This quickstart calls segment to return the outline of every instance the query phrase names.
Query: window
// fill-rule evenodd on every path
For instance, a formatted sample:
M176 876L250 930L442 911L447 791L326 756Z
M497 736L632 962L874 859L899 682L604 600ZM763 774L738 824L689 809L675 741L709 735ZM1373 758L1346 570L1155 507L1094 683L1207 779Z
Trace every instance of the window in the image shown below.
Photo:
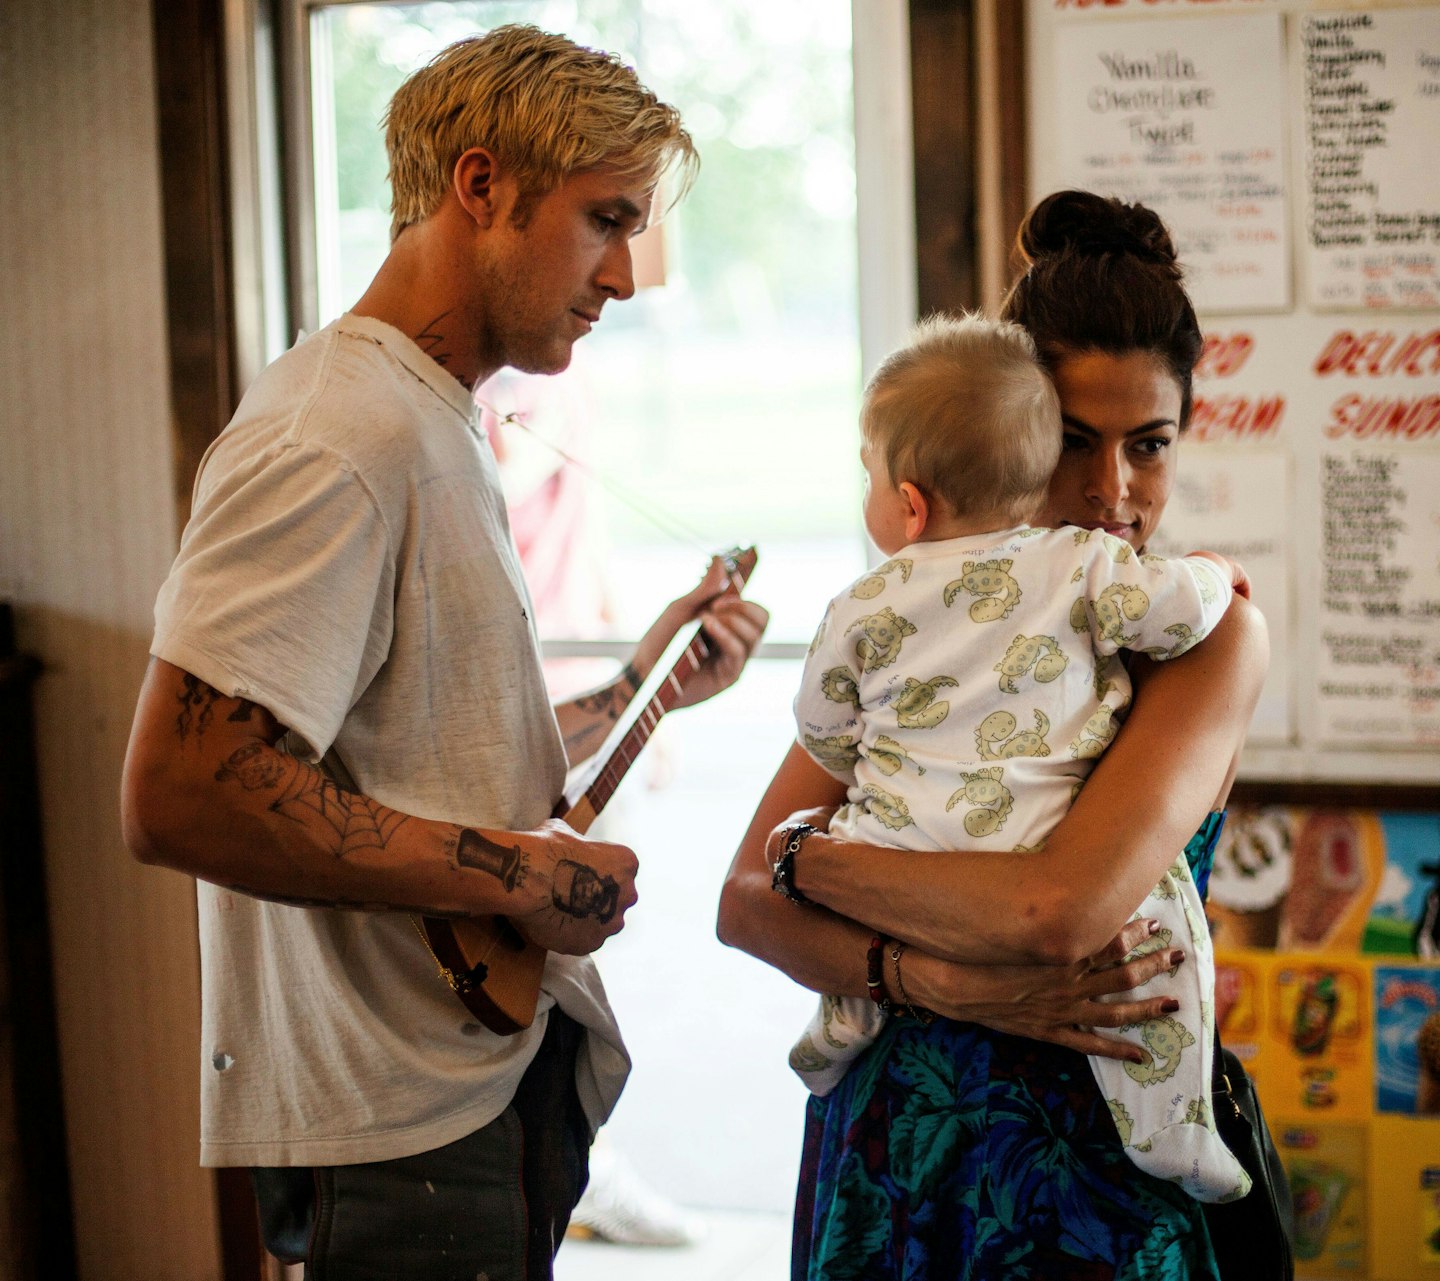
M800 660L826 599L865 564L855 420L863 374L914 319L914 272L904 8L886 0L856 0L852 23L836 7L780 4L765 0L497 0L404 4L288 0L283 21L288 72L281 106L288 153L290 308L295 327L309 330L336 317L360 295L387 250L389 214L380 113L400 80L450 41L508 21L526 21L620 53L662 97L678 105L703 157L697 188L662 221L647 285L578 344L572 370L553 380L502 373L478 394L501 415L519 409L536 435L562 447L581 470L526 433L502 426L495 440L549 658L617 662L664 603L693 584L710 549L755 542L762 558L749 593L773 610L766 646L735 691L669 720L616 800L613 824L642 856L644 904L601 958L637 1067L611 1127L649 1178L691 1204L785 1210L792 1198L802 1089L784 1067L785 1050L808 1016L812 999L775 973L713 941L718 885L761 791L793 735L788 707ZM745 1101L720 1113L692 1101L736 1096ZM556 682L579 683L588 673L556 668Z

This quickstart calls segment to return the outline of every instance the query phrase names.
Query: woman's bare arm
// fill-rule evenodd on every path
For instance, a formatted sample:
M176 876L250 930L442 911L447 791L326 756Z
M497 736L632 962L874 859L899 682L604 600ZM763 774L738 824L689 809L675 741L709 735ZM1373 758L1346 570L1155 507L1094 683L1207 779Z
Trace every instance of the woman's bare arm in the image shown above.
M860 845L817 833L806 840L795 862L795 886L851 923L844 928L791 921L795 908L770 891L766 846L774 827L800 808L838 803L841 788L798 748L793 748L751 824L721 896L720 937L778 966L808 986L839 992L852 990L831 984L837 952L849 958L841 974L855 974L855 940L875 930L911 943L937 958L980 964L1027 963L1074 965L1105 948L1194 832L1228 779L1269 663L1264 621L1248 602L1236 601L1208 639L1188 654L1155 667L1124 728L1043 851L1035 854L927 853Z
M1137 988L1173 963L1162 951L1125 965L1114 964L1147 936L1147 923L1137 922L1094 957L1073 965L959 965L909 949L902 960L906 991L912 1001L952 1018L981 1023L997 1030L1058 1043L1084 1053L1143 1061L1134 1046L1095 1034L1090 1028L1145 1021L1163 1014L1161 997L1140 1001L1107 1002L1100 997ZM763 798L733 862L721 895L718 933L722 941L760 958L814 991L851 996L866 996L866 958L873 930L821 907L800 906L773 892L766 846L773 829L805 806L819 806L810 818L822 827L830 807L844 800L844 789L796 745L787 754Z

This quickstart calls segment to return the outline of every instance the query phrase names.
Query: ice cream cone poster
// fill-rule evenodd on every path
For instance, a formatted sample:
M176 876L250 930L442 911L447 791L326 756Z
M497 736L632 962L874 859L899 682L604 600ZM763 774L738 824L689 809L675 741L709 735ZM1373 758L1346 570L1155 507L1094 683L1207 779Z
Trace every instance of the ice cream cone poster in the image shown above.
M1385 842L1379 819L1374 812L1349 810L1296 811L1298 821L1293 840L1290 886L1282 908L1277 946L1281 951L1337 950L1359 952L1371 908L1385 871Z
M1294 837L1297 822L1293 811L1280 806L1250 807L1232 806L1216 849L1207 902L1207 912L1216 946L1224 949L1245 948L1274 949L1277 943L1282 905L1290 888Z
M1440 966L1426 965L1376 966L1374 975L1376 1111L1386 1113L1401 1113L1440 1117Z

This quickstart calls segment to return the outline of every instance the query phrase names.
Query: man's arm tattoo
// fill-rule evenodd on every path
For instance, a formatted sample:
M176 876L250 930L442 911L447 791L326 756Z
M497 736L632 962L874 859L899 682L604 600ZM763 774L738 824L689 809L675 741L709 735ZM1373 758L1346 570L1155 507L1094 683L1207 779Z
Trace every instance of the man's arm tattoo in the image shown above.
M484 871L498 878L508 893L525 882L528 866L528 857L518 845L506 847L490 840L477 830L466 828L461 831L456 849L456 860L461 866Z
M214 775L218 782L238 781L247 791L279 791L280 795L268 805L271 811L297 822L306 822L311 815L318 815L335 836L335 857L343 859L363 850L386 848L393 835L409 818L366 796L342 790L319 770L281 753L262 743L250 743L236 750Z
M619 888L614 878L608 875L598 876L593 868L568 859L561 859L556 865L552 881L552 902L557 909L576 918L594 917L607 924L613 917L618 907Z
M180 707L176 720L177 736L182 743L193 730L198 740L213 721L215 703L224 696L207 683L188 673L183 673L182 689L177 697ZM256 708L256 704L240 699L226 718L227 722L249 722Z
M624 711L641 684L641 680L633 664L627 663L621 673L611 682L573 698L572 703L579 711L592 718L566 735L564 741L568 752L598 736L603 737Z

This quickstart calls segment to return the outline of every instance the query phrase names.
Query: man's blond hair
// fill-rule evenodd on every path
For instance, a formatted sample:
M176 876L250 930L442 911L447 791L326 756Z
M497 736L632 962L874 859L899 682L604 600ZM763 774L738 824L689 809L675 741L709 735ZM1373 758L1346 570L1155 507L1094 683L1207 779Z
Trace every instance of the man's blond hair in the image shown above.
M567 38L518 23L453 43L405 81L391 100L384 119L392 198L391 237L436 212L449 188L456 162L467 149L484 146L517 178L523 196L516 217L522 219L532 204L575 172L610 165L653 188L669 169L677 171L672 196L677 200L690 185L698 168L698 154L674 107L659 100L616 55L579 46Z
M931 316L916 326L908 342L882 362L867 386L861 408L861 434L868 447L885 462L892 483L912 482L929 496L942 498L957 515L975 519L992 518L996 528L1030 519L1040 505L1059 458L1062 438L1058 394L1038 361L1035 345L1022 327L973 314Z

